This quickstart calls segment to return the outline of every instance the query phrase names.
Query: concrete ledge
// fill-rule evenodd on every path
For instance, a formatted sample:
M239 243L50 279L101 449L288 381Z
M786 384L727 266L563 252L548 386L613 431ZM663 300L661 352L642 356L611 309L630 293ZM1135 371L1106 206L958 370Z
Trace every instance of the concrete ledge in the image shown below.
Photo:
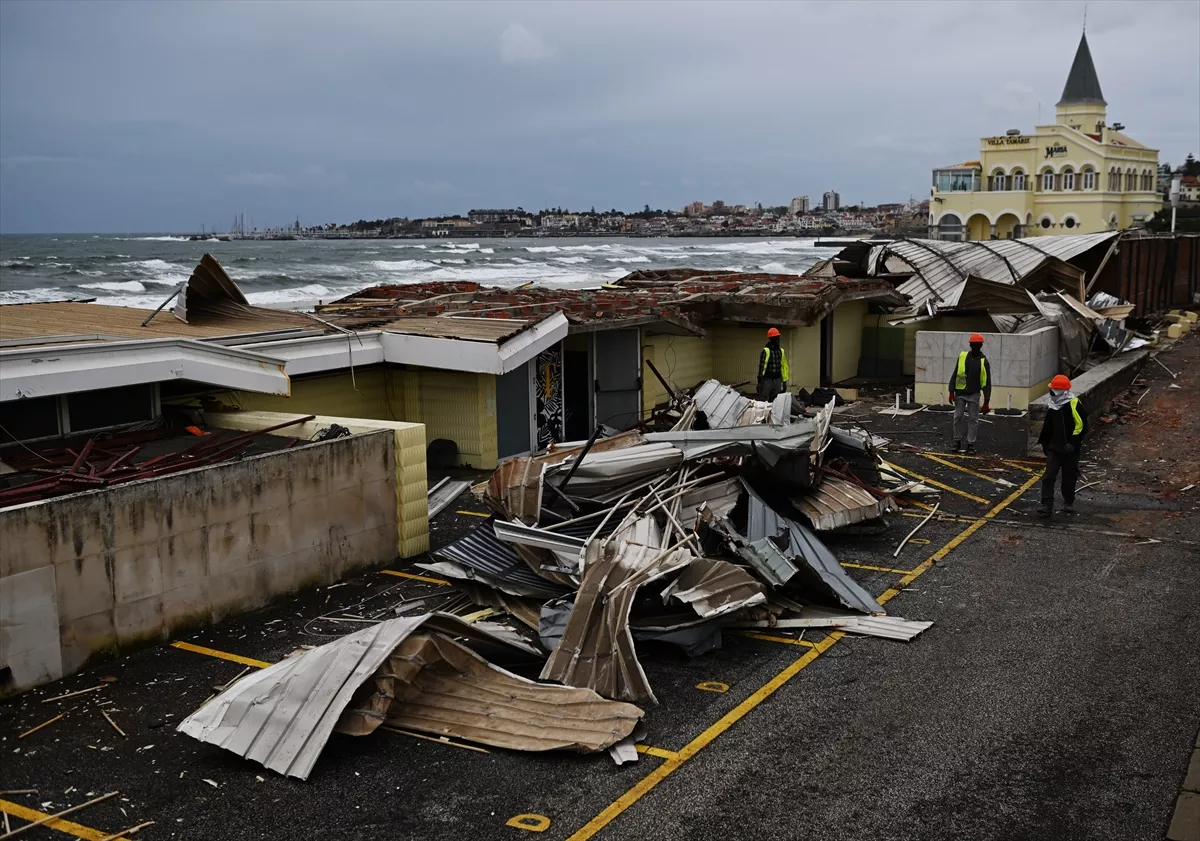
M1110 401L1127 390L1149 357L1151 349L1146 348L1122 354L1072 379L1072 390L1082 403L1091 424ZM1037 440L1049 408L1049 393L1029 403L1027 451L1029 455L1042 456Z

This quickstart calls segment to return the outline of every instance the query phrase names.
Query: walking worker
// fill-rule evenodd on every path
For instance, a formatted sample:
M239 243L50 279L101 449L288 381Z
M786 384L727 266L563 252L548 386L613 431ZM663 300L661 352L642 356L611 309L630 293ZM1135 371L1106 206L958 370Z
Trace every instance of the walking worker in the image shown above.
M1067 376L1059 374L1050 381L1049 407L1038 440L1046 456L1047 462L1041 489L1041 504L1037 512L1040 517L1048 518L1053 515L1055 482L1061 471L1061 487L1065 513L1074 513L1075 490L1079 475L1080 448L1088 426L1086 412L1071 391L1071 383Z
M953 442L952 452L961 452L965 426L967 454L974 453L978 429L978 417L981 411L985 415L990 412L991 379L989 362L982 352L983 336L975 332L969 337L970 351L961 351L948 383L948 402L954 406L953 421Z
M782 392L786 391L789 371L786 355L780 344L780 331L772 326L767 332L767 343L761 352L758 368L757 393L760 400L771 401Z

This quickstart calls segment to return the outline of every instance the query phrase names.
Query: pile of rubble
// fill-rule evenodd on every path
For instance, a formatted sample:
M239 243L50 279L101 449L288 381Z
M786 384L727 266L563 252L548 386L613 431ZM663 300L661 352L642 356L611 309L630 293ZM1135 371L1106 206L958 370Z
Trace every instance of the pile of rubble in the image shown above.
M887 616L879 601L850 577L816 534L879 519L897 508L896 493L928 490L892 473L875 451L882 442L863 431L833 425L835 400L811 413L789 394L761 403L711 379L689 394L675 392L654 418L658 431L634 430L553 447L543 455L510 459L474 490L495 513L471 532L436 551L420 568L451 581L476 604L493 608L464 618L437 613L391 619L284 661L237 683L182 723L180 730L294 776L306 777L331 731L362 735L384 726L521 750L609 750L618 762L634 758L642 705L658 703L636 650L644 642L668 643L695 657L720 646L725 629L822 627L907 641L930 625ZM541 664L537 682L505 670L496 660L528 666ZM512 625L478 621L488 614L510 616ZM262 733L290 733L287 744L261 739Z

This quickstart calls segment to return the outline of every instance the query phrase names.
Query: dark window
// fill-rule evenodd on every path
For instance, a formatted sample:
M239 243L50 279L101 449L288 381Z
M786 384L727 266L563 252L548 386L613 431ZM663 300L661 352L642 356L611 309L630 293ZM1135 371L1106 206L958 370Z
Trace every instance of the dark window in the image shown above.
M68 415L71 432L94 429L152 419L154 386L147 384L75 393L68 396Z
M1043 218L1040 222L1040 226L1044 229L1050 228L1051 222L1049 218Z
M58 405L56 396L0 402L0 442L7 442L59 435Z
M1076 219L1069 217L1064 222L1065 227L1072 230L1076 225Z

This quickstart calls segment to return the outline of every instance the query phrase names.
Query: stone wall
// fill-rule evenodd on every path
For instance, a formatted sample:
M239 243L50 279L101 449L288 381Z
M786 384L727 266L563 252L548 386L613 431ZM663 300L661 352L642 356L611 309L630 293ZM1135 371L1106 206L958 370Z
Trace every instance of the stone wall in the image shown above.
M0 693L9 694L73 673L89 661L266 604L271 600L312 585L334 583L352 568L388 563L397 557L397 479L394 432L382 430L257 456L234 462L0 510L0 665L9 668Z

